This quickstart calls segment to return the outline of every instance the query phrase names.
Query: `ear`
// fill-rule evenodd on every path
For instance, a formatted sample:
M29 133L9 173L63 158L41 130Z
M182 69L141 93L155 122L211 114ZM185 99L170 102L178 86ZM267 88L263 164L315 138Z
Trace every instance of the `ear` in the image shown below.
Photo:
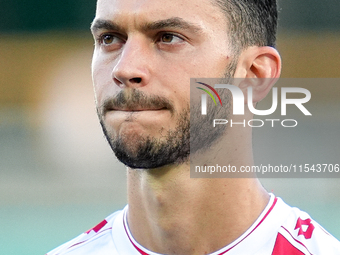
M247 48L240 54L238 64L235 73L235 78L248 78L241 82L240 87L243 91L246 99L247 97L247 87L251 86L253 89L253 103L258 102L262 100L268 93L279 77L281 73L281 58L277 50L271 47L266 46L264 47L253 46Z

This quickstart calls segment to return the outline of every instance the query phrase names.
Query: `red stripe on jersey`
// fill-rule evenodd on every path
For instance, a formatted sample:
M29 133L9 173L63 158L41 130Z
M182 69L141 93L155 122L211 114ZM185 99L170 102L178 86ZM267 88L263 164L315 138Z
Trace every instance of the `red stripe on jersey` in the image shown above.
M272 254L273 255L283 255L287 254L292 255L304 255L304 253L299 250L290 243L282 234L278 233L277 237Z
M292 234L284 227L282 225L282 227L295 241L301 245L307 250L310 255L312 255L312 254L304 244L298 240L294 238Z
M69 249L84 243L90 240L94 237L108 230L110 230L113 228L111 227L106 229L105 229L99 232L99 231L98 229L98 233L97 233L88 239L85 240L78 243L74 244L66 249Z
M135 248L140 254L144 255L148 255L150 254L146 253L134 244L134 243L130 237L130 236L127 230L125 219L125 217L123 217L123 223L125 231L130 241Z
M264 216L262 219L250 233L237 243L233 246L231 247L227 250L217 255L222 255L226 253L232 249L244 240L252 233L254 233L252 232L256 230L255 229L259 227L259 226L266 218L272 210L277 202L277 198L275 196L275 200L274 198L273 204L268 211Z
M92 230L96 233L98 233L107 223L106 219L105 221L104 219L103 221L99 223L99 224L85 232L87 234L89 234Z

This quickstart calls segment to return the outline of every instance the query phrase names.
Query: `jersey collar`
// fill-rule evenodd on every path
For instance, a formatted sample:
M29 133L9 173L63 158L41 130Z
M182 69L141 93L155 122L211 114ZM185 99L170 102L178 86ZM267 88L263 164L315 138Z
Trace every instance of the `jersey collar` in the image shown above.
M210 254L211 255L222 255L224 254L229 255L252 254L261 249L269 242L276 238L277 233L280 227L287 216L289 209L280 198L276 198L273 194L270 194L270 199L267 205L256 221L252 225L248 230L233 242L219 250ZM133 237L128 227L127 216L128 206L126 206L123 211L115 220L113 227L113 237L115 245L119 254L144 255L161 255L161 254L150 251L138 243Z

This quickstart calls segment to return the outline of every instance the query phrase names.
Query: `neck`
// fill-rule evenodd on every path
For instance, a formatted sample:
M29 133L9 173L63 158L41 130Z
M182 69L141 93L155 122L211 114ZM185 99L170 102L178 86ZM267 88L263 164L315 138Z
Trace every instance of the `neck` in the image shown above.
M207 254L220 249L232 242L245 232L255 221L261 213L269 201L269 196L255 177L245 179L237 178L224 178L214 179L204 178L196 179L190 178L189 164L165 167L161 169L145 170L136 170L128 169L128 201L129 205L128 222L130 230L135 239L143 246L157 253L170 254ZM233 150L223 151L216 149L213 154L222 164L227 165L231 164L237 167L244 165L252 165L252 152L246 150L250 146L239 141L249 139L235 139L234 143L230 137L236 137L229 134L227 140L220 142L233 144ZM242 155L237 152L242 150ZM230 160L226 159L226 154Z

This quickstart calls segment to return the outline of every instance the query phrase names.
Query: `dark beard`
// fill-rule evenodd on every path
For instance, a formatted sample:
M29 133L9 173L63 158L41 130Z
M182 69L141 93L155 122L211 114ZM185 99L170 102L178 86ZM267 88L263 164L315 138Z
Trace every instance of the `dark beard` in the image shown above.
M100 121L104 134L117 158L124 164L130 168L147 169L157 168L171 164L180 164L188 161L190 153L190 124L189 105L180 114L176 114L172 105L167 99L155 96L146 96L143 92L133 89L128 93L120 92L114 99L106 101L102 107L97 110ZM134 137L129 137L122 135L115 136L110 133L104 122L104 114L110 109L120 107L132 108L138 105L140 107L149 107L166 108L171 112L172 117L176 117L176 127L167 131L165 135L159 138L148 136L147 137L137 134L131 135Z
M224 108L213 107L212 102L208 103L208 109L212 109L210 113L205 117L201 116L200 105L192 105L189 110L189 106L179 115L175 130L169 130L163 139L151 137L144 137L140 135L136 135L133 139L135 143L133 149L129 148L126 141L130 141L131 137L119 136L114 138L107 130L104 123L103 118L99 115L101 125L105 136L117 158L128 167L136 169L151 169L173 164L181 164L189 161L190 153L203 152L211 147L226 131L226 125L220 125L212 130L211 126L214 118L229 118L230 100L230 95L227 91L220 94L224 102L228 102ZM135 98L141 98L141 92L135 91L132 93L140 93Z
M218 93L222 100L224 105L223 107L215 106L212 100L208 100L207 107L208 111L207 115L201 115L201 110L200 105L195 104L191 104L190 111L190 120L191 124L190 129L190 152L192 156L196 153L204 153L210 148L217 142L219 141L222 136L226 134L227 129L227 125L218 125L214 128L212 127L214 119L230 119L231 103L232 100L230 91L225 89Z
M125 141L129 137L118 137L114 139L109 135L102 121L101 124L104 134L117 158L128 167L136 169L151 169L173 164L180 164L188 161L190 153L190 132L189 113L188 110L182 113L179 119L175 130L169 130L164 140L148 136L149 137L136 136L135 147L133 150L129 149Z
M170 110L173 117L176 116L172 103L165 98L153 96L147 96L142 92L134 89L128 94L122 91L114 98L105 102L103 106L97 109L98 114L103 131L105 136L117 158L124 164L129 167L135 169L152 169L174 164L180 164L189 162L190 153L203 152L210 148L226 132L226 125L220 125L212 130L211 126L214 119L229 119L231 104L231 99L229 91L223 91L220 93L222 100L226 103L224 108L213 107L212 102L208 103L208 107L212 111L205 117L200 114L200 105L188 105L178 116L175 130L169 130L164 138L144 137L138 134L133 137L127 137L121 136L115 137L109 133L104 123L104 115L110 108L119 107L124 107L131 108L136 105L143 106L151 106L164 107ZM234 69L234 61L228 66L225 81L231 76ZM133 138L134 148L130 148L127 141L131 141Z

